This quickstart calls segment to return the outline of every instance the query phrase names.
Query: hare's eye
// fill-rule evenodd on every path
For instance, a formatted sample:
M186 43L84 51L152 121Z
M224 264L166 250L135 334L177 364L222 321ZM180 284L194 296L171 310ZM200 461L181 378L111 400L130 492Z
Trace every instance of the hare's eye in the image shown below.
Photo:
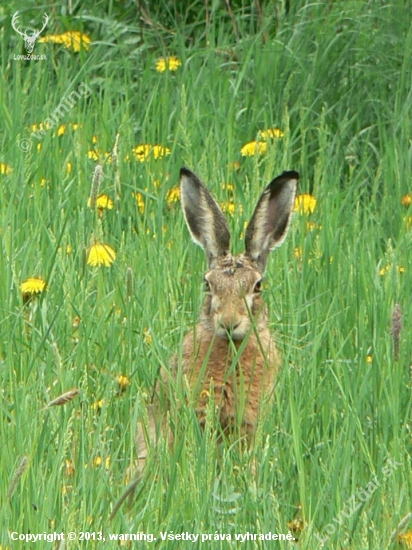
M261 279L259 280L255 283L254 290L255 293L260 293L261 291L262 286L262 282Z
M204 280L204 291L206 292L210 292L210 286L209 282L205 279Z

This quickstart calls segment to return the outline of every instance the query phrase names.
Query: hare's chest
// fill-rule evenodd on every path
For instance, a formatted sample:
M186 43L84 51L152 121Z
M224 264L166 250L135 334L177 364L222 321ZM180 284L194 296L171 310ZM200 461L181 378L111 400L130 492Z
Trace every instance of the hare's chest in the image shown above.
M246 345L237 350L232 343L216 341L207 345L201 342L197 347L192 348L192 355L184 357L183 369L191 391L191 400L195 407L199 420L203 425L208 410L219 418L221 424L224 429L246 424L251 426L255 424L262 399L273 388L276 366L270 364L268 360L256 346Z

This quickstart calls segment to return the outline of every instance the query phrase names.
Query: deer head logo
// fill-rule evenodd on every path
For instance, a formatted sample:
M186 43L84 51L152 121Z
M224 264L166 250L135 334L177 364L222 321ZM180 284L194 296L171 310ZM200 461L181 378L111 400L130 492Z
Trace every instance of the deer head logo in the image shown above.
M20 31L18 26L18 20L17 22L19 12L16 11L12 19L12 25L13 29L23 37L25 44L26 51L31 54L34 48L35 42L39 36L46 26L49 19L48 15L45 13L43 17L44 18L43 27L39 30L33 29L27 29L23 32Z

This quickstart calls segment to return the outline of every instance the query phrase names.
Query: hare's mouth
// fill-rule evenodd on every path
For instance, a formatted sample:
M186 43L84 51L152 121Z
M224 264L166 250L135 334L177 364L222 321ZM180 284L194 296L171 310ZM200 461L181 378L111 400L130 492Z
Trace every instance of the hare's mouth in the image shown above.
M247 331L245 330L244 323L241 321L227 326L220 324L217 325L216 330L216 335L221 338L228 340L241 340L244 338Z

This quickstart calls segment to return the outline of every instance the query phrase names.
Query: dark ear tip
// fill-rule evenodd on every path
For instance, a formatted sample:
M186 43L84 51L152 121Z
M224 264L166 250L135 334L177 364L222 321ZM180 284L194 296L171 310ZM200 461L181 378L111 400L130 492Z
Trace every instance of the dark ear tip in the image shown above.
M183 167L180 168L179 176L181 177L183 176L190 177L194 175L194 173L188 169L189 168L183 166Z
M299 174L297 171L293 171L283 171L281 175L279 177L299 180Z
M299 173L295 171L283 171L281 174L271 181L267 188L274 192L279 189L283 188L284 185L291 181L295 181L297 186L299 179Z

